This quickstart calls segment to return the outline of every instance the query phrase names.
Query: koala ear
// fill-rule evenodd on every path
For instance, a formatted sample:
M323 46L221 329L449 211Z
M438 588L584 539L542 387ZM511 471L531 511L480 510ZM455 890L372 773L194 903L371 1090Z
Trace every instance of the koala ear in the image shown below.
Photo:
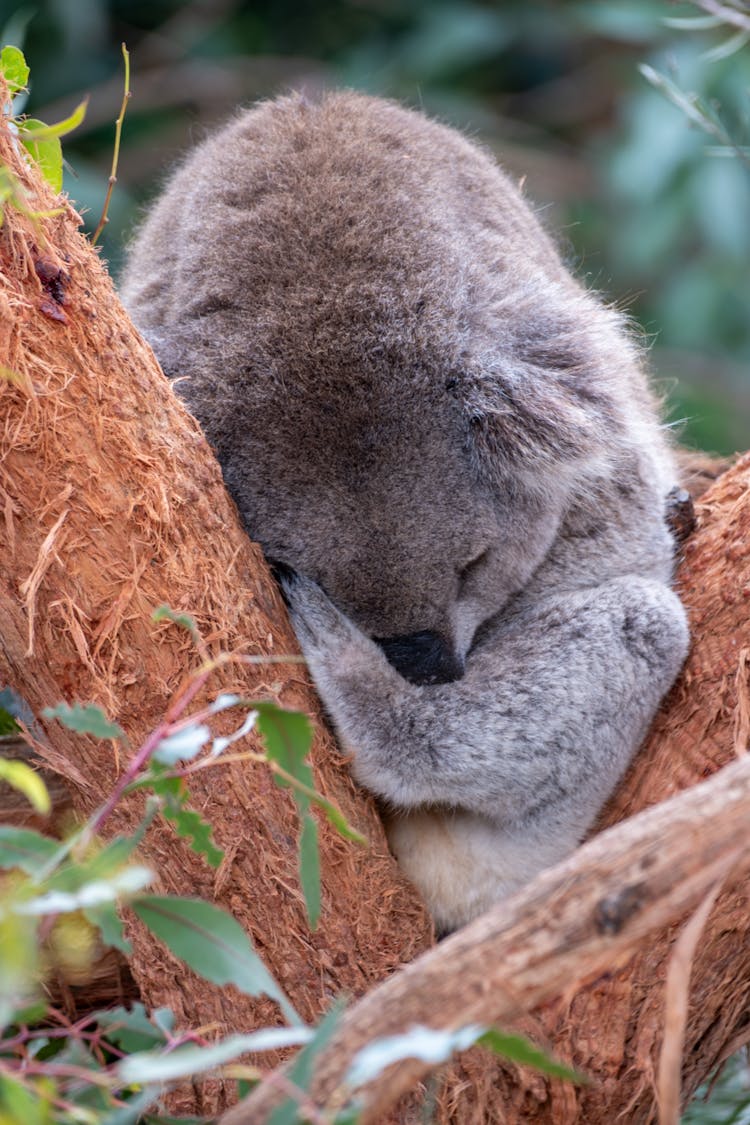
M577 468L585 461L597 460L606 454L622 425L615 380L623 374L622 367L633 365L633 356L625 336L610 321L606 331L571 326L569 319L548 315L530 320L516 319L510 337L505 336L503 351L476 365L475 372L462 380L463 404L470 427L472 445L479 463L491 471L493 465L514 472L537 468ZM608 311L598 307L590 321L599 313L608 318Z
M604 397L570 385L568 380L559 380L557 372L516 367L508 371L494 371L473 382L467 389L464 405L470 426L471 439L479 461L516 471L537 465L551 467L590 459L599 455L605 447L607 419L611 412Z

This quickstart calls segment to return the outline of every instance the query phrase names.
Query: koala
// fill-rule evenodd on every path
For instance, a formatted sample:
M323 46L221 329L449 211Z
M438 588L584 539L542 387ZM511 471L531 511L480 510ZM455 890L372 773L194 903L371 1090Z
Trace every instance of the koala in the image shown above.
M677 483L675 464L638 351L623 319L572 276L520 191L482 148L452 129L389 101L341 90L315 100L291 94L244 111L196 148L175 173L133 240L122 286L126 306L212 443L247 530L278 563L294 626L314 680L358 781L380 800L393 853L423 895L441 933L457 928L575 849L623 773L684 660L689 643L685 611L671 587L675 548L666 517L666 498Z

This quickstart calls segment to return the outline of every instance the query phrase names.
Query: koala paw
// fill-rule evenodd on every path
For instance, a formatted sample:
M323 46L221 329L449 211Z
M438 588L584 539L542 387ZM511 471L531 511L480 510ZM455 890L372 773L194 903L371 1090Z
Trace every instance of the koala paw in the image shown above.
M372 782L380 777L381 739L371 737L373 716L378 710L377 702L405 683L388 663L381 649L335 606L319 586L306 577L288 572L279 576L294 628L318 693L337 731L342 747L355 756L354 772L361 782L381 794L384 787ZM367 768L370 758L374 759L373 769Z
M321 588L314 581L286 568L278 576L295 631L306 656L309 651L327 651L355 637L359 632L353 624L330 600Z
M291 571L280 576L281 585L289 609L290 617L305 658L324 702L328 703L334 691L338 694L345 683L366 682L375 671L382 673L386 660L378 646L368 637L341 611L334 605L322 589L310 579Z

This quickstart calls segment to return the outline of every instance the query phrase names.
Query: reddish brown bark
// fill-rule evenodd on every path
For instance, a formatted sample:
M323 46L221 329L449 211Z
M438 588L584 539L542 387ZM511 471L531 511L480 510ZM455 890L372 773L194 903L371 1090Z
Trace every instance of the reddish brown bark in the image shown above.
M298 651L282 603L258 549L248 541L223 487L220 470L196 423L186 413L121 307L96 255L77 230L77 218L70 208L54 218L31 220L9 205L0 232L0 363L7 371L0 383L0 680L16 689L36 714L62 699L98 703L122 725L134 746L157 724L171 698L199 658L186 634L172 625L151 623L152 610L162 602L194 614L211 656L221 651L282 654ZM312 713L318 731L312 755L317 785L369 840L368 848L346 842L322 822L323 916L317 933L308 929L297 873L298 818L289 793L276 787L266 767L241 764L204 772L191 782L194 805L210 820L226 858L216 873L163 823L154 826L142 848L143 859L157 872L159 891L202 896L229 909L252 935L255 944L304 1017L314 1019L340 993L357 995L430 943L430 925L421 904L395 868L371 802L355 789L323 723L305 672L297 663L234 668L215 673L208 687L274 700ZM131 921L134 950L131 969L147 1006L170 1005L181 1025L250 1029L278 1021L277 1006L208 985L185 971L141 926ZM47 762L67 777L76 813L86 816L108 795L124 764L113 745L74 735L56 723L47 723ZM0 162L10 166L29 191L29 206L42 211L59 203L26 166L2 124ZM178 1109L214 1111L225 1103L222 1091L215 1088L206 1102L190 1093ZM132 801L107 822L108 833L127 828L138 810Z

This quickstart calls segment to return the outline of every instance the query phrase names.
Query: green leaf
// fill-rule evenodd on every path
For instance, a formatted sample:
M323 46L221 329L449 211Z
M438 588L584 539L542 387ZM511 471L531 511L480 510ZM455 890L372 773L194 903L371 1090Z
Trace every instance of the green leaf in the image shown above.
M265 994L276 1000L290 1021L299 1024L300 1018L252 946L248 936L236 920L226 912L202 900L167 896L141 896L131 903L139 917L179 957L206 979L221 985L230 983L249 995Z
M59 137L46 135L46 127L43 122L33 119L26 119L23 123L23 129L19 131L19 137L23 146L33 160L38 166L44 178L54 191L58 192L62 190L63 170L62 146Z
M26 1006L16 1010L13 1014L12 1023L18 1025L37 1025L42 1023L45 1019L49 1011L49 1006L45 1001L39 1000L31 1003Z
M174 823L177 832L180 837L188 840L190 847L196 854L203 855L211 867L218 868L225 853L215 845L211 838L212 826L195 811L180 805L174 808L168 808L164 810L164 816Z
M227 709L243 704L250 704L243 697L230 693L220 693L210 705L208 709L211 714L215 714Z
M415 1058L434 1066L446 1061L454 1053L478 1044L518 1063L532 1067L546 1074L578 1083L587 1081L585 1077L552 1059L521 1035L508 1034L476 1025L468 1025L455 1030L429 1028L417 1025L405 1033L372 1041L359 1051L352 1061L346 1080L351 1087L357 1088L372 1080L393 1063L409 1058Z
M212 826L194 810L185 807L185 802L189 795L184 779L163 775L166 768L163 764L152 760L148 772L129 788L151 787L156 795L164 800L163 816L174 824L179 836L189 841L190 848L197 854L203 855L211 866L218 867L225 853L214 844L211 838Z
M254 709L236 730L229 735L225 736L219 736L213 739L211 752L212 756L217 756L221 754L232 744L247 735L255 726L257 719L257 713ZM212 713L219 709L219 699L236 698L224 696L219 698L211 708Z
M32 830L5 825L0 827L0 868L17 868L31 875L35 875L44 867L59 848L59 843Z
M167 1038L165 1033L146 1012L144 1005L135 1001L131 1009L120 1007L98 1011L93 1014L92 1018L105 1033L107 1039L127 1054L148 1051L166 1044Z
M171 609L167 604L162 604L155 609L151 615L152 621L157 623L162 621L167 620L185 629L191 636L194 641L201 642L201 636L195 620L189 613L180 613Z
M187 796L187 788L184 779L169 774L166 766L151 759L148 769L127 787L127 792L150 787L156 795L163 798L176 805L181 804Z
M25 796L37 812L43 815L47 815L51 807L51 801L46 787L39 774L26 763L22 761L0 758L0 779L5 781Z
M52 890L35 898L22 900L13 904L12 909L15 914L25 916L39 916L72 912L77 910L98 907L104 904L117 901L120 897L129 897L142 890L153 878L152 872L146 868L133 866L125 869L106 879L98 879L87 882L72 891Z
M178 1047L167 1054L159 1051L142 1052L131 1055L117 1064L116 1071L125 1084L139 1084L170 1081L218 1067L245 1053L279 1049L308 1043L313 1037L313 1030L302 1025L291 1028L283 1027L268 1028L244 1035L233 1035L217 1043L204 1047L193 1045Z
M34 119L25 118L19 122L19 131L21 139L31 123L34 127L33 131L40 140L46 140L56 138L60 138L71 132L81 124L85 117L88 103L87 96L73 111L68 117L57 123L50 125Z
M299 844L299 860L300 880L305 900L310 929L315 930L319 921L321 910L320 858L318 843L318 824L309 811L304 815Z
M179 1117L159 1115L155 1116L149 1114L143 1119L143 1125L205 1125L206 1121L206 1117ZM107 1125L107 1122L103 1122L102 1125Z
M25 1009L38 998L39 966L38 962L39 946L36 920L19 917L12 912L13 901L9 902L4 894L3 908L0 912L0 1017L0 1029L16 1020L19 1012Z
M14 1123L14 1125L49 1125L48 1103L46 1097L41 1099L35 1089L7 1074L0 1074L0 1121Z
M158 1100L163 1091L156 1087L151 1087L145 1089L133 1097L129 1097L127 1102L102 1115L96 1114L89 1125L142 1125L147 1121L161 1121L161 1118L143 1117L144 1112Z
M27 87L30 71L22 51L15 46L9 45L2 48L0 55L0 69L9 89L10 96L14 97L17 93Z
M588 1080L586 1076L565 1065L558 1062L537 1047L524 1036L517 1034L508 1034L490 1028L477 1039L478 1045L488 1048L494 1052L520 1064L531 1067L542 1073L578 1084L587 1084Z
M367 846L368 839L348 823L343 812L321 795L316 793L312 800L324 813L328 821L338 832L343 837L359 844Z
M87 920L99 930L103 944L108 947L114 948L126 955L132 954L132 945L125 937L122 923L114 903L108 903L93 907L85 908L83 912Z
M247 1079L237 1079L237 1094L238 1100L241 1100L248 1096L256 1086L258 1082L253 1082Z
M42 713L46 718L56 719L69 729L79 733L90 734L97 738L126 740L126 734L119 725L109 721L101 708L93 704L83 705L76 703L72 707L65 703L61 703L52 708L45 708Z
M89 868L99 874L108 874L127 863L143 839L147 830L153 821L161 806L159 800L149 796L144 813L134 832L129 836L116 836L97 854Z
M468 1025L457 1030L433 1029L416 1024L405 1033L381 1038L370 1042L355 1055L345 1079L346 1083L355 1089L372 1080L393 1063L410 1058L418 1059L431 1065L437 1065L449 1059L454 1052L464 1050L473 1045L485 1032L486 1028L476 1025Z
M0 705L0 736L3 736L16 733L20 729L16 720L12 714ZM0 378L4 377L4 369L0 368Z
M312 729L309 719L301 713L284 710L273 703L265 701L251 704L257 714L256 724L263 738L268 757L292 775L299 784L311 791L306 794L285 778L274 775L274 779L279 786L292 788L295 799L301 812L305 812L311 801L321 808L329 821L342 836L361 844L368 844L366 838L349 824L341 811L314 789L312 772L305 760L312 740Z
M313 776L311 768L305 760L312 742L312 726L307 716L299 712L287 711L270 702L260 702L253 705L258 715L256 724L263 738L268 757L279 764L283 769L309 788L313 788ZM295 799L302 812L307 810L310 798L292 786ZM291 785L286 779L274 775L275 782L282 787Z

